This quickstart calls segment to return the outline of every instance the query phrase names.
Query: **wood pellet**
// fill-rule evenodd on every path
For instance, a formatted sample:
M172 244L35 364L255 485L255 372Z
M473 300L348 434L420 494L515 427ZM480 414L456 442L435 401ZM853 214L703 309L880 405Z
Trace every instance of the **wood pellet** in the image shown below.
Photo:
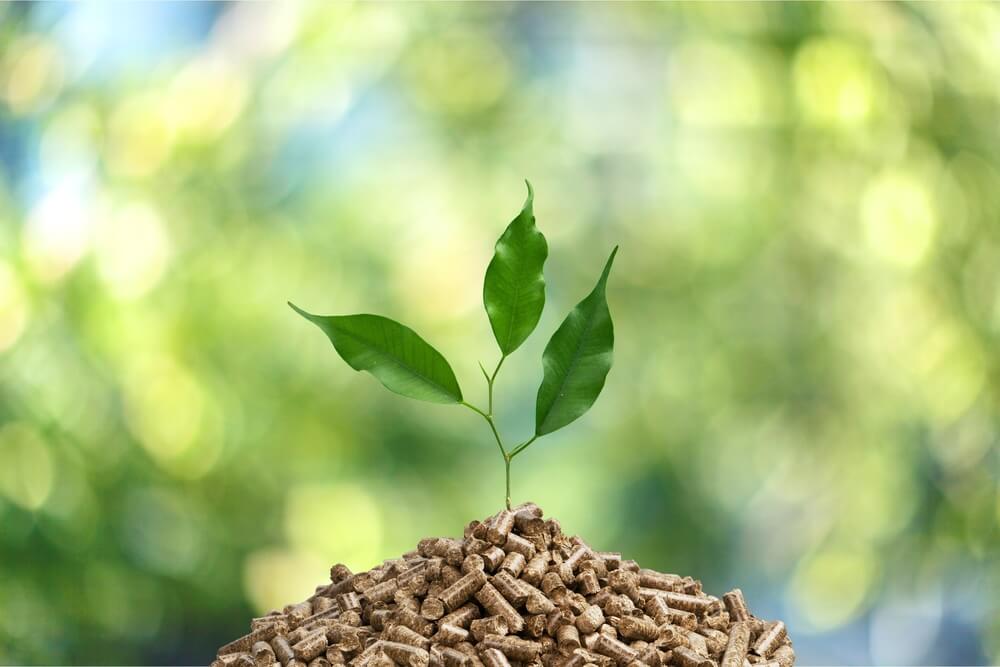
M750 611L740 588L717 598L704 593L699 580L644 568L617 553L594 551L581 538L564 536L558 521L544 518L538 505L527 503L466 526L463 539L431 538L421 540L416 549L357 575L341 563L330 568L330 583L319 586L310 598L251 620L249 633L220 647L211 667L602 667L762 667L793 667L796 657L784 623L756 618Z

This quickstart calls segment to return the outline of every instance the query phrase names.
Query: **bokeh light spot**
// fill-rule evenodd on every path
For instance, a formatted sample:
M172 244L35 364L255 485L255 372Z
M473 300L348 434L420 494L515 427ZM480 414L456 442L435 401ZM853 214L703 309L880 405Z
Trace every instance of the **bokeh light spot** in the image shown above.
M244 589L254 609L260 614L276 609L280 609L293 600L303 600L312 594L318 581L322 581L326 575L330 565L320 558L312 554L282 549L263 549L250 554L245 561L243 573Z
M874 255L890 263L902 266L914 266L924 259L935 233L936 220L930 196L924 184L913 176L903 171L890 170L870 181L862 196L860 214L867 246Z
M161 94L146 92L125 97L114 110L110 120L106 156L109 168L115 175L136 178L148 177L158 170L169 156L173 148L175 138L172 123L167 114L166 98Z
M120 207L114 214L104 218L98 226L95 237L94 250L99 275L111 294L123 300L135 299L145 294L159 282L167 265L170 251L170 244L162 221L156 210L144 202L133 202Z
M6 78L3 82L3 96L11 111L16 114L23 114L36 111L53 100L62 86L64 75L60 54L53 43L37 35L30 35L21 38L6 47L8 58L1 68Z
M55 466L48 446L39 434L28 425L15 422L4 426L0 431L0 491L10 500L23 508L34 511L42 507L52 490L55 474Z
M832 549L820 552L802 561L794 574L789 590L791 601L814 631L825 631L843 625L857 616L876 575L877 563L869 551Z
M201 386L192 374L172 360L164 357L141 362L129 373L126 382L126 413L130 428L153 459L169 470L171 462L183 456L196 441L200 431L205 405L205 400Z
M169 110L166 116L176 129L178 134L195 139L212 139L234 123L244 107L248 93L245 78L234 66L219 56L206 56L190 63L178 72L171 83L167 99Z
M79 262L89 249L93 229L98 211L89 183L80 179L68 179L62 181L45 193L32 209L23 230L22 242L24 257L32 275L41 282L51 284L60 280Z
M670 76L671 101L679 119L686 124L700 126L745 126L777 122L777 106L771 99L777 92L766 87L762 71L764 66L760 54L721 43L706 41L689 41L676 49L671 55Z
M794 66L795 87L801 110L807 119L819 124L836 125L851 125L865 120L871 114L877 89L871 65L863 53L851 43L831 37L817 37L808 40L795 55Z
M285 512L285 531L292 545L301 552L310 552L324 560L342 562L356 570L367 568L380 557L383 534L383 522L376 500L361 486L350 484L308 484L293 487L287 496Z
M2 259L0 259L0 352L2 352L15 344L26 327L29 317L29 311L26 296L19 280L12 267Z
M447 36L436 36L417 45L408 60L411 71L412 84L417 100L428 109L457 114L469 114L487 109L498 101L510 85L511 69L506 55L488 34L477 34L465 31Z

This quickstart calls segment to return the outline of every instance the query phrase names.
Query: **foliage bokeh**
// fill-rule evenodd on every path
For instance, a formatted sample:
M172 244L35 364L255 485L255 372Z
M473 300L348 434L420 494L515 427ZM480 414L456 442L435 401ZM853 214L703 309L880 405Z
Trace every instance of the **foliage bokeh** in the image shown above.
M968 4L651 4L34 3L0 8L0 663L207 664L217 646L244 631L251 615L307 595L337 560L362 569L500 507L504 473L483 426L466 410L409 403L343 366L322 336L283 305L290 298L319 313L379 312L408 323L446 354L472 398L497 353L481 303L482 276L497 236L521 204L525 176L535 184L538 223L550 241L549 297L538 332L506 363L496 390L503 429L528 435L544 340L590 285L609 247L622 244L609 295L617 336L616 361L603 396L585 419L539 443L515 462L514 500L532 499L598 548L619 550L646 565L700 577L715 594L740 585L758 613L787 620L803 664L975 664L1000 661L998 582L1000 363L1000 137L998 133L1000 5Z

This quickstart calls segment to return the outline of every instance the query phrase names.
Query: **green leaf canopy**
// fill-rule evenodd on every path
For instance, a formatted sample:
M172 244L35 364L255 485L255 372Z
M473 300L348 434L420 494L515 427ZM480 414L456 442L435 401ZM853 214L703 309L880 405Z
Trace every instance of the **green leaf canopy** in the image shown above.
M486 271L483 294L484 305L495 337L503 355L507 356L517 349L535 328L540 318L545 303L545 286L543 274L543 266L548 254L548 247L545 238L536 226L533 211L533 190L527 181L528 195L521 211L508 226L495 245L495 253Z
M448 404L461 402L463 398L457 379L450 365L442 355L410 328L388 318L370 314L361 314L341 316L320 316L309 313L289 303L294 310L324 331L341 357L355 370L369 372L391 391L407 397L430 402Z
M617 246L612 252L593 291L572 310L550 339L543 353L543 379L538 391L536 402L536 435L541 436L560 429L580 417L591 407L603 388L607 374L611 368L614 338L613 325L606 298L606 283L617 250Z

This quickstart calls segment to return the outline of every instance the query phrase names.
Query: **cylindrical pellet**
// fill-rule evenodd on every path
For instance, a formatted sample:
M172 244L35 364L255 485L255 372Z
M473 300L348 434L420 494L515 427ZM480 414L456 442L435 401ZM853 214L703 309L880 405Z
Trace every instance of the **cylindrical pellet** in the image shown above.
M507 510L503 510L494 516L487 529L487 540L497 546L504 545L514 526L515 520L514 512Z
M536 642L517 638L513 636L487 635L480 644L485 648L494 648L500 651L510 659L526 662L530 662L539 656L541 646Z
M693 651L685 647L678 647L672 650L674 663L680 667L715 667L715 663L709 658Z
M733 622L749 620L751 616L748 609L741 589L736 588L723 595L723 601L729 614L730 618Z
M495 587L487 583L474 595L482 606L492 615L499 615L504 617L508 625L509 632L518 633L524 628L524 622L521 616L500 593Z
M727 645L721 662L720 667L742 667L748 651L751 633L749 624L745 621L737 621L730 627Z
M506 635L508 632L507 620L502 616L497 615L478 619L472 621L469 628L473 638L480 643L487 634Z
M485 667L511 667L511 666L505 654L496 648L487 648L482 650L480 655Z
M446 610L453 611L466 602L487 582L487 575L481 570L473 570L464 576L440 593L438 597L444 605Z
M587 634L595 632L601 627L605 620L603 612L597 605L590 605L586 610L577 617L575 624L578 629L581 633Z
M556 639L560 650L567 651L571 651L581 646L581 641L579 631L575 625L567 624L559 627L556 632Z
M648 618L631 616L621 617L618 627L619 632L622 637L631 640L635 640L639 639L647 641L653 641L659 636L659 628L655 622Z
M786 635L786 631L785 624L781 621L777 621L765 628L759 637L753 647L756 654L766 658L779 646Z

